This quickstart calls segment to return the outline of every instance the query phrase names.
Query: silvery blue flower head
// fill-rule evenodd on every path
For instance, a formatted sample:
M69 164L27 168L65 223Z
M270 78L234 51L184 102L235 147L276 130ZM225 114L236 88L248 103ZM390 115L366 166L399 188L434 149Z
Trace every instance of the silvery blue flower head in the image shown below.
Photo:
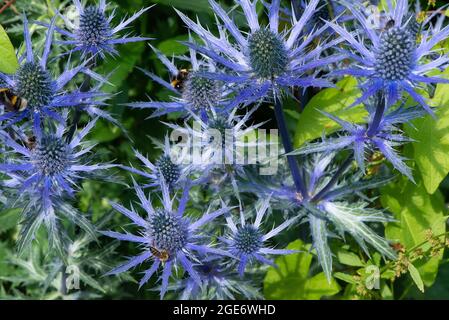
M206 78L201 76L200 73L206 71L215 72L216 68L212 61L204 59L198 59L196 50L191 49L188 57L180 57L180 60L188 64L192 68L179 68L158 50L151 46L158 58L166 68L170 76L171 82L165 80L150 72L141 69L147 76L170 91L172 95L170 102L164 102L154 101L129 103L124 105L134 108L149 108L155 110L151 117L157 117L174 112L180 112L189 117L192 112L206 118L212 107L218 112L225 111L223 106L232 92L220 81Z
M391 221L391 219L381 211L370 207L368 202L364 201L352 202L348 201L356 194L367 189L379 187L389 182L392 178L380 177L369 180L362 180L359 175L346 175L353 159L349 158L339 167L332 166L335 154L329 153L314 155L309 162L305 163L305 169L309 198L305 199L297 192L293 184L282 184L277 187L268 187L263 185L255 186L260 194L270 195L274 198L287 203L290 208L297 216L305 217L308 222L313 239L313 245L317 252L320 264L330 282L332 271L332 255L327 238L332 237L334 229L344 240L344 234L348 233L354 238L362 249L369 255L369 251L366 245L368 243L384 256L394 260L395 254L388 242L369 227L366 223Z
M149 180L142 188L152 187L156 187L160 188L161 184L161 179L163 179L170 190L185 189L190 181L188 177L191 167L190 165L185 165L178 160L171 147L168 136L166 136L164 141L162 154L159 156L154 164L146 157L139 152L134 150L136 156L146 168L143 170L121 165L121 167L131 172L139 175Z
M120 274L145 262L151 262L150 268L146 270L140 282L140 288L162 267L162 284L160 293L161 299L165 295L173 268L182 267L188 276L192 278L197 284L201 285L201 277L194 268L197 256L209 254L230 255L225 251L203 244L204 238L201 232L201 228L230 210L226 207L213 212L207 212L200 218L194 221L183 215L189 198L184 196L180 200L177 210L174 206L174 199L170 197L168 186L162 181L162 208L153 208L151 202L137 184L133 184L141 205L147 215L144 220L134 209L128 209L117 203L111 203L115 209L132 220L133 224L140 228L139 236L128 233L124 234L110 231L102 232L106 235L120 240L133 242L139 244L143 253L130 259L125 263L110 271L108 275Z
M221 176L220 181L230 178L232 185L237 192L236 176L244 176L244 167L251 163L249 154L246 158L245 150L257 147L256 131L263 123L248 125L247 123L252 115L257 110L257 106L249 110L242 117L236 114L238 109L235 108L227 115L216 112L212 107L210 117L203 120L199 115L192 113L193 125L189 125L186 121L183 126L174 124L167 124L178 135L186 138L184 143L188 149L186 154L191 157L182 161L190 162L191 172L198 172L201 176L200 180L206 182L217 175L213 174L219 172Z
M337 137L323 138L323 141L310 143L299 149L292 152L291 155L301 155L324 152L332 152L347 149L352 149L354 153L354 157L361 171L365 173L366 154L372 153L376 150L380 151L385 157L398 171L407 176L410 180L414 181L411 169L405 164L404 159L397 151L396 148L413 140L405 136L399 127L403 123L407 123L414 119L424 116L426 111L419 107L406 107L402 106L386 114L383 113L387 107L384 99L378 98L375 106L369 104L365 105L369 112L368 125L363 125L353 124L338 117L325 112L321 112L339 124L342 128Z
M313 40L323 32L327 26L323 27L308 35L303 35L303 29L313 15L319 0L312 0L299 20L293 19L291 29L281 31L279 22L280 0L272 1L268 11L269 25L264 27L260 25L256 11L257 0L240 0L236 1L242 9L249 28L249 32L239 30L231 18L216 1L208 1L221 21L218 25L220 36L216 36L178 11L179 15L190 29L199 36L206 45L200 46L190 41L184 44L213 59L217 64L226 68L227 73L205 73L205 76L228 83L233 83L240 88L229 106L234 107L242 103L248 104L271 96L271 91L296 86L305 87L312 86L321 87L330 85L328 81L313 77L315 68L341 60L342 56L337 55L319 59L319 55L322 51L336 43L321 44L312 50L308 49ZM233 39L229 38L227 32Z
M357 8L348 3L348 7L361 26L361 34L351 34L344 28L333 23L327 22L336 32L348 42L350 49L347 53L355 62L355 66L336 72L336 74L347 74L366 79L362 87L365 93L353 104L356 105L366 100L380 91L385 93L387 97L387 105L392 106L401 96L403 92L407 93L428 112L433 114L424 97L416 90L423 85L441 83L448 83L449 81L437 76L429 76L428 73L438 68L444 68L449 61L449 57L442 55L429 61L429 57L435 53L434 47L449 37L449 27L441 27L441 21L434 26L431 25L431 20L441 12L437 12L426 18L422 24L418 23L414 14L408 13L408 0L397 0L395 5L389 0L386 15L389 20L384 28L379 30L377 26L372 26L370 20ZM424 30L417 37L417 33L420 29Z
M98 172L111 168L113 164L93 164L88 154L94 145L87 146L82 141L95 124L96 120L93 120L74 136L70 142L64 137L65 127L60 123L55 130L47 130L40 136L35 137L35 141L23 145L8 134L4 133L0 137L2 141L8 148L8 157L6 162L0 164L0 172L7 174L11 177L6 186L11 189L16 190L18 201L22 203L27 224L24 228L25 233L30 232L24 240L23 245L27 245L34 236L34 232L38 229L41 223L45 222L49 232L49 236L55 236L53 231L57 229L57 214L61 213L83 228L89 224L84 219L76 214L76 210L69 205L65 200L75 196L80 180L91 177L95 177Z
M34 194L39 193L42 197L42 202L50 206L52 195L61 196L63 195L74 196L76 189L77 181L82 178L83 174L89 174L98 170L104 170L115 166L110 164L91 164L87 162L88 158L88 154L95 145L91 145L86 147L82 140L90 131L96 123L96 118L88 124L68 142L64 138L65 129L63 125L59 124L55 132L45 132L40 136L34 137L35 141L31 144L25 146L17 142L9 134L2 134L1 138L3 143L10 148L8 162L0 164L0 171L7 173L15 173L22 177L21 185L17 186L24 192L28 192ZM44 206L44 211L47 211L48 206Z
M112 26L111 23L114 17L114 13L108 16L106 12L107 5L105 0L100 0L98 5L83 5L80 0L73 0L75 6L77 11L78 20L75 24L63 15L58 14L64 21L69 30L57 28L56 31L67 37L68 40L61 41L60 43L74 47L71 51L79 51L84 55L100 55L103 59L107 54L114 55L119 54L114 45L150 40L148 38L138 37L127 37L129 36L117 37L119 33L128 27L128 25L138 18L144 13L152 7L143 8L129 18L122 20L116 27Z
M40 135L42 120L49 118L63 123L63 119L57 110L63 108L96 104L95 98L103 95L94 91L82 92L77 90L72 92L67 92L65 87L75 76L81 72L90 72L86 67L87 61L72 69L67 69L55 79L47 67L48 60L51 50L55 25L53 20L48 29L44 49L41 58L36 57L32 47L31 36L28 29L28 22L26 16L24 16L24 28L25 52L24 56L19 59L20 65L15 74L11 75L0 73L0 78L11 91L26 101L26 109L2 113L4 114L0 115L0 121L7 121L2 127L7 127L28 117L33 119L35 134Z
M242 277L248 264L256 262L272 266L276 266L273 261L266 257L270 255L282 255L295 253L295 250L277 249L267 246L266 242L293 224L297 219L297 217L292 218L285 221L281 224L267 233L265 233L262 226L264 217L268 210L270 203L270 197L267 197L261 204L256 213L256 217L253 223L247 223L243 211L240 211L240 224L235 224L231 215L227 215L226 219L230 232L228 236L222 238L222 240L228 247L231 253L239 259L238 272Z

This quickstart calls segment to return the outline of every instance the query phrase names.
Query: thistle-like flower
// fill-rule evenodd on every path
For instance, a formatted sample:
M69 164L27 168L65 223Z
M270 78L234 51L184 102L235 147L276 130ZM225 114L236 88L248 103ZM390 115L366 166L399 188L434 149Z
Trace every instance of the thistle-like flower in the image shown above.
M153 187L160 187L162 178L165 182L170 190L177 189L184 189L190 181L188 177L191 167L190 165L185 165L178 160L171 147L168 136L166 135L163 146L163 153L159 156L154 164L146 157L139 152L134 150L136 156L142 163L145 167L145 170L142 170L127 166L120 165L120 167L131 172L139 175L149 180L142 188Z
M255 149L258 143L256 131L263 123L251 125L247 125L248 121L257 108L257 105L242 116L236 115L237 109L235 107L229 115L222 114L215 112L213 107L209 118L204 120L199 116L192 112L191 117L194 121L192 126L185 122L183 126L179 126L174 124L167 124L178 135L184 138L183 146L184 150L179 153L187 156L180 160L185 163L189 163L190 172L199 173L200 177L196 180L204 182L217 182L221 183L229 179L233 188L235 195L239 198L238 194L237 177L244 177L245 173L244 168L251 164L256 164L257 159L253 159L256 154Z
M223 73L203 73L209 78L233 84L239 88L235 97L230 103L230 107L236 107L243 103L248 104L261 100L269 96L274 89L289 88L295 86L306 87L310 86L323 87L331 85L328 81L314 77L314 69L320 66L327 65L342 59L342 55L337 55L319 59L321 52L339 41L317 45L312 51L308 49L313 40L329 27L325 26L307 35L303 34L303 30L310 19L313 15L319 0L312 0L299 20L293 19L291 30L279 31L279 22L280 0L273 0L268 10L269 26L260 26L256 11L257 0L236 0L243 11L250 30L248 33L239 30L233 21L217 2L210 0L210 5L223 24L218 24L220 37L215 36L199 24L194 22L182 13L178 13L188 27L200 37L207 46L200 46L191 42L184 43L189 47L213 59L217 65L223 66L229 72ZM229 40L226 31L231 35L234 41Z
M444 68L449 61L449 57L442 55L434 59L427 59L435 53L434 47L449 37L449 27L441 28L441 22L432 27L431 23L432 19L441 12L437 11L420 24L416 21L416 17L408 12L408 0L397 0L395 5L389 0L386 15L390 20L386 23L386 27L381 29L373 28L365 15L355 6L348 4L349 8L361 26L362 33L357 35L350 33L344 28L331 22L326 23L348 42L350 49L344 51L355 61L355 65L343 70L336 71L335 74L347 74L366 79L362 86L364 93L353 105L356 105L363 102L380 91L385 93L387 97L387 105L391 106L399 100L403 92L407 93L429 113L434 114L425 98L416 90L423 85L442 83L449 83L449 80L436 76L430 76L429 73L437 68ZM422 29L417 38L417 32Z
M376 102L376 106L369 104L365 105L369 114L368 125L360 125L351 123L328 113L321 112L342 126L342 130L338 132L338 136L325 139L320 142L310 143L301 148L290 153L292 155L301 155L324 152L324 153L346 149L353 149L355 159L361 171L365 173L366 154L370 154L377 150L381 152L390 163L400 172L413 181L413 176L410 168L405 164L404 158L394 149L406 143L413 141L404 135L399 127L400 124L405 123L425 115L425 111L419 107L406 107L402 106L384 115L386 107L385 100L381 98Z
M111 26L111 22L114 17L114 13L108 16L106 12L107 8L106 0L100 0L99 5L83 5L80 0L73 0L77 13L78 19L75 23L63 15L58 15L63 19L68 30L57 28L56 31L67 37L69 40L60 41L61 44L74 47L71 51L79 51L84 55L100 55L103 59L107 54L114 55L119 54L114 45L150 40L149 38L139 37L117 36L120 32L127 28L129 24L133 22L153 6L142 9L127 19L122 20L117 26Z
M26 102L26 107L21 109L3 113L0 117L0 121L8 121L1 127L7 127L22 120L27 117L33 119L35 134L41 136L41 123L43 119L48 118L58 121L62 123L63 119L57 110L63 108L78 106L91 106L103 102L95 101L97 98L105 95L96 91L81 92L77 90L68 93L64 87L80 72L88 73L100 79L102 78L86 68L88 61L83 62L79 66L65 71L55 79L47 68L47 64L51 51L53 36L55 25L53 20L48 29L44 48L42 55L39 60L36 58L32 46L31 37L28 28L28 22L26 16L24 16L24 36L26 51L24 59L14 75L8 75L0 72L0 78L4 82L6 87ZM3 111L7 111L6 105Z
M183 215L189 198L184 192L177 209L173 205L174 200L170 197L168 187L162 179L162 208L154 208L140 187L136 183L134 186L142 208L148 213L145 220L132 209L130 210L117 203L112 203L113 207L121 213L131 219L133 223L141 229L139 235L125 234L109 231L102 232L106 235L120 240L134 242L141 245L143 253L130 259L125 263L110 271L108 275L119 274L147 261L152 261L151 267L147 269L139 284L141 288L162 265L162 285L160 291L161 299L165 295L173 268L182 267L190 278L201 286L201 278L194 267L198 254L231 255L225 251L203 244L204 237L199 229L213 220L231 210L225 207L213 212L207 212L199 219L194 221Z
M50 240L59 242L54 244L60 246L59 240L59 224L57 215L60 213L88 232L94 234L87 220L78 214L76 210L65 200L75 196L77 185L82 178L95 178L97 173L115 166L111 164L91 164L89 153L95 145L86 146L82 141L95 124L96 120L92 120L88 125L75 135L71 141L67 142L64 136L65 127L60 123L54 133L51 129L43 132L42 136L35 137L35 141L31 144L23 145L8 134L1 134L1 140L8 148L8 161L0 164L0 171L12 177L5 186L16 191L18 203L24 206L22 236L19 243L19 248L24 249L34 237L35 232L43 222L47 227Z
M221 81L206 78L200 75L204 71L215 72L216 68L212 61L204 59L200 60L198 59L196 50L191 49L188 57L180 57L182 61L186 61L191 67L191 69L183 68L179 68L158 50L152 46L152 48L156 55L166 68L169 74L171 81L169 82L148 71L141 69L144 74L170 91L173 95L170 102L148 101L150 102L135 102L124 105L134 108L149 108L155 110L151 117L157 117L174 112L180 112L185 115L190 116L191 113L199 114L203 118L207 118L212 108L219 112L226 111L223 107L232 91L227 88Z
M305 199L299 194L294 186L284 182L278 187L269 187L265 185L254 185L260 194L271 195L275 199L285 202L291 210L295 212L296 217L305 217L309 224L313 240L313 245L317 252L320 263L329 281L332 273L332 255L327 239L332 236L332 227L344 240L344 234L348 233L353 237L364 251L369 255L369 251L366 245L368 243L384 256L394 259L396 255L387 241L375 233L366 223L373 222L387 222L392 220L381 211L370 207L366 201L350 202L351 198L357 193L367 189L379 187L387 183L392 178L381 177L369 180L360 180L360 176L354 175L345 179L345 174L352 163L352 158L348 158L339 168L330 167L335 154L320 154L313 157L304 170L307 174L308 190L309 197Z
M240 224L236 225L229 214L226 218L227 224L230 230L230 235L221 239L228 247L231 253L239 259L238 272L242 277L248 264L257 261L263 264L267 264L271 266L275 266L274 262L266 257L268 255L282 255L295 253L295 250L280 249L276 249L266 246L266 242L293 224L297 220L297 216L289 219L265 234L262 227L263 219L268 210L270 202L270 196L261 203L256 213L256 217L253 224L246 223L245 214L240 210Z

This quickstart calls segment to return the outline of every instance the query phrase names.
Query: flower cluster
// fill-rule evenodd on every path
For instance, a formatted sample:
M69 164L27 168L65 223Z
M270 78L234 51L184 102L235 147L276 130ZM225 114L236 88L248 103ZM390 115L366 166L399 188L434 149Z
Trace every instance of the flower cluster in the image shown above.
M65 60L53 53L56 31L69 38L74 34L65 31L59 24L58 17L62 17L62 21L69 22L64 16L59 14L48 23L36 23L47 27L42 54L37 56L27 17L23 15L24 54L18 56L19 66L14 74L0 73L2 86L0 139L2 143L2 150L5 155L1 160L0 171L3 175L2 186L6 187L5 191L10 206L23 208L20 235L18 248L21 253L28 248L42 225L46 226L50 247L58 252L64 261L66 248L70 244L61 218L64 218L88 232L91 236L96 237L96 231L89 219L85 217L72 205L83 180L95 178L115 180L106 171L117 165L97 163L92 151L96 144L83 141L96 124L99 117L120 125L104 108L109 95L100 90L107 81L107 76L102 76L94 71L98 57L104 58L105 53L114 53L113 45L133 41L143 41L145 38L125 38L115 39L115 35L148 9L145 9L115 27L111 25L112 16L106 17L106 2L101 0L98 6L83 7L79 1L73 1L79 12L79 21L78 28L75 32L77 41L63 40L58 43L64 45L71 58ZM92 119L81 130L77 131L81 111L85 111ZM78 65L73 68L74 52L82 51ZM56 59L64 66L63 71L52 68ZM80 76L85 78L80 87L76 79ZM59 76L53 75L59 71Z
M378 26L372 26L363 1L298 1L292 10L283 7L281 0L236 0L236 9L229 13L215 0L208 1L216 17L216 32L176 10L189 30L189 40L182 42L188 54L169 58L150 44L151 50L169 74L166 78L151 71L140 69L154 84L166 92L166 100L131 101L123 104L131 110L151 109L151 117L178 118L178 122L163 122L169 132L162 143L156 142L163 151L159 156L145 155L136 149L132 152L139 164L100 163L94 151L96 144L85 140L101 118L124 128L107 110L109 94L102 88L111 78L98 72L97 65L119 54L116 45L152 39L119 34L151 8L145 8L114 25L114 13L110 14L105 0L89 5L73 0L76 21L59 12L49 23L37 23L47 29L42 54L37 56L27 19L24 15L24 53L15 74L0 73L1 88L0 140L1 206L23 207L19 245L20 252L30 247L41 225L46 227L50 248L56 250L64 263L72 242L67 225L80 227L93 239L99 234L130 243L138 252L106 274L117 275L142 266L144 270L138 288L159 282L160 298L173 291L182 299L217 299L256 298L261 296L257 286L248 275L262 274L270 267L276 267L275 256L297 254L296 250L284 249L287 243L299 237L298 228L305 229L312 242L312 249L328 281L333 280L333 257L331 241L343 242L348 234L367 257L375 250L386 259L396 260L396 253L377 227L393 220L376 202L375 190L396 178L390 173L395 170L414 182L414 175L400 147L413 140L403 134L403 124L435 112L426 99L434 84L449 82L434 71L448 67L449 57L436 48L449 37L449 26L444 26L444 14L438 10L422 20L410 9L407 0L387 1ZM341 128L295 149L290 136L285 101L296 103L313 90L332 87L342 76L352 76L358 81L361 95L350 108L363 103L368 115L363 123L354 123L330 113L322 112ZM89 218L76 207L77 196L85 180L93 178L118 183L118 172L132 176L133 194L138 199L137 208L118 199L108 202L113 209L132 221L119 227L131 231L116 232L112 224L96 231ZM381 174L373 178L366 174L369 158L379 152L386 161ZM262 129L270 124L271 105L278 131L270 132L269 143ZM269 175L258 174L274 161L278 167ZM53 54L54 38L66 50L61 54ZM50 59L64 66L62 71L51 68ZM86 124L78 130L82 112L86 113ZM256 122L256 113L265 115L265 120ZM277 146L277 134L282 142L282 149ZM267 149L282 152L266 154Z

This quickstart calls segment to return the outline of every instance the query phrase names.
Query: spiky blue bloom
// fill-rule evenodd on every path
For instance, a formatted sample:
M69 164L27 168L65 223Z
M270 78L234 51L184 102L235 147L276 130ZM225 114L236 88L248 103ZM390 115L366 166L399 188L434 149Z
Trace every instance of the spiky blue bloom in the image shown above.
M156 272L162 265L162 285L160 291L161 299L165 295L173 268L182 267L186 272L197 284L201 285L201 277L194 268L198 254L204 255L208 254L231 255L224 251L204 244L204 237L201 233L201 228L231 209L225 207L213 212L206 212L202 217L195 221L184 215L188 200L188 193L183 193L176 210L173 204L174 200L170 196L168 187L162 179L162 208L153 208L150 200L138 185L134 184L135 190L139 199L141 208L145 210L147 215L145 219L138 215L134 209L128 209L117 203L112 203L113 208L129 218L140 229L139 236L128 233L124 234L106 230L103 234L120 240L138 243L142 249L143 253L130 259L125 263L110 271L108 275L120 274L145 262L152 261L151 267L147 269L139 284L141 288ZM160 256L153 254L154 249L168 253L168 260L161 260Z
M142 69L140 70L151 79L169 90L172 95L170 102L148 101L150 102L135 102L124 105L134 108L149 108L155 110L151 117L157 117L174 112L180 112L185 115L189 116L192 112L206 118L212 107L219 112L225 111L223 107L227 100L231 92L221 81L206 78L200 75L201 72L207 71L214 72L216 68L212 61L205 59L198 59L196 50L191 49L188 57L179 57L182 62L191 66L191 69L183 68L179 68L161 52L155 48L151 46L156 55L166 68L172 81L180 77L181 69L187 70L187 74L183 80L180 88L176 88L170 83L152 73Z
M403 135L402 130L398 127L402 124L425 115L425 111L419 107L407 108L403 106L392 111L385 115L383 111L386 109L385 100L380 100L381 105L373 106L369 104L366 106L369 112L368 125L363 125L353 124L338 117L325 112L321 112L339 124L343 128L338 133L338 137L329 138L319 142L310 143L299 149L292 152L291 154L296 155L325 152L323 153L347 149L352 149L358 165L362 172L365 172L365 155L376 150L380 151L391 164L400 172L413 181L413 176L410 168L405 164L404 159L396 150L396 148L413 140ZM377 108L383 110L374 110Z
M235 108L227 115L215 112L213 107L209 118L204 120L198 115L191 113L191 117L194 121L192 126L185 122L183 126L167 123L167 126L174 130L177 134L186 138L184 142L188 149L185 154L190 157L182 160L190 165L190 172L197 173L201 176L197 179L197 183L210 183L218 185L221 188L227 185L222 182L229 181L237 198L240 198L238 188L237 178L245 176L245 167L251 164L255 164L257 159L254 158L258 144L256 130L264 123L246 125L250 118L257 109L257 106L249 110L242 117L236 114L238 108Z
M81 180L96 177L98 173L115 166L111 164L93 164L89 153L95 145L87 145L81 141L95 125L96 119L89 123L68 142L64 136L65 126L60 123L55 130L47 130L40 136L36 137L36 144L25 146L8 134L4 133L0 137L2 142L8 147L6 162L0 164L0 172L8 175L12 178L5 183L7 187L17 192L17 200L23 208L24 217L22 235L19 246L25 248L34 237L34 233L42 223L46 225L50 239L59 241L57 233L59 229L58 214L62 214L92 234L88 221L77 213L77 212L65 199L74 197ZM60 242L54 244L59 246Z
M83 5L80 0L73 0L79 19L76 23L71 22L68 18L61 14L58 15L64 20L68 30L56 28L56 31L67 37L68 40L60 41L59 43L73 47L72 51L79 51L84 55L100 55L103 59L107 54L116 56L119 52L115 49L115 45L150 40L149 38L139 37L129 37L126 35L122 37L118 37L119 33L128 27L128 25L134 21L153 6L142 9L127 19L123 19L117 26L112 26L111 23L114 17L114 13L107 15L107 7L106 0L100 0L98 5Z
M231 253L240 259L237 270L242 277L248 264L256 262L267 264L271 266L275 266L274 262L266 257L268 255L282 255L295 253L295 250L277 249L267 246L266 242L296 222L298 217L294 217L285 221L277 227L266 233L264 231L262 227L264 217L268 210L270 203L270 197L267 197L261 204L256 213L256 217L253 223L247 223L244 212L240 210L240 224L236 225L231 215L226 216L227 225L230 230L230 234L221 240L228 246Z
M278 185L253 185L258 194L272 195L273 198L285 203L297 217L304 217L308 221L313 239L313 245L317 252L319 261L329 281L332 273L332 253L328 244L328 238L333 236L335 230L344 240L345 233L349 233L369 256L369 252L366 242L374 248L384 256L394 260L395 254L388 242L369 227L366 223L391 221L390 217L381 211L370 207L368 202L361 200L357 202L351 201L354 194L370 188L377 188L389 182L391 178L381 177L369 180L361 180L359 175L345 176L352 161L351 157L339 167L332 166L334 154L317 154L310 162L306 162L304 171L306 175L309 198L305 199L290 182L283 181Z
M163 153L159 156L154 164L146 157L134 149L136 156L142 163L145 167L145 170L135 169L137 168L121 165L120 167L131 172L139 175L149 180L142 188L153 187L161 187L161 180L162 178L171 190L176 189L183 189L187 187L187 184L191 182L188 177L191 169L191 166L182 163L176 159L176 155L173 153L168 136L166 135L163 146Z
M357 34L349 33L345 28L333 23L327 22L350 46L350 50L344 50L356 63L349 68L338 71L334 74L347 74L366 79L362 86L364 90L363 95L353 104L356 105L363 102L378 92L384 92L387 98L387 105L391 106L398 101L403 93L407 93L429 113L434 114L425 99L417 90L423 85L442 83L449 83L449 80L436 76L427 75L437 68L444 68L449 63L449 57L442 54L434 59L430 59L435 53L434 47L449 37L449 26L442 28L441 21L434 26L430 25L432 20L440 12L438 11L425 19L421 25L418 24L414 15L408 12L408 0L397 0L395 6L388 0L387 17L394 22L393 27L380 30L372 27L365 14L356 7L348 3L348 7L361 26L361 31ZM421 32L418 36L416 32L421 28Z
M254 287L249 280L245 280L240 277L237 272L230 270L231 267L228 261L225 261L222 256L212 256L202 258L194 267L201 278L201 286L196 283L192 278L182 279L168 289L175 290L180 293L179 299L184 300L235 300L243 297L246 299L262 299L262 296L257 288Z
M104 94L96 91L81 92L77 90L69 92L65 89L66 85L79 73L88 73L98 79L103 79L99 76L86 68L88 61L83 62L78 66L74 68L66 70L55 79L47 68L48 59L51 53L52 44L55 25L53 20L47 32L44 49L41 57L37 58L34 53L31 40L31 36L28 29L28 22L26 16L24 16L24 36L26 53L23 58L19 59L21 63L18 69L14 75L5 74L0 72L0 78L11 91L27 101L27 108L21 111L16 111L6 112L0 115L0 121L7 121L1 127L8 127L28 117L33 120L35 133L37 136L41 135L41 123L44 119L49 118L63 123L63 119L58 111L62 108L74 107L93 106L104 103L100 101L95 100L99 97L104 97Z
M331 43L317 45L315 49L309 50L309 46L315 38L325 31L326 26L304 36L303 30L316 9L319 0L312 0L299 20L293 19L291 29L281 31L279 22L280 0L273 0L268 10L269 26L260 26L256 10L256 6L260 1L240 0L236 1L243 10L249 28L249 32L239 30L233 21L217 2L210 0L209 2L215 13L222 22L217 24L221 35L217 37L197 23L194 22L178 10L179 15L189 28L199 36L206 45L200 46L189 41L184 44L213 59L217 64L226 68L226 72L204 73L207 77L235 85L237 94L230 104L231 108L243 103L249 104L271 96L272 90L287 89L294 86L306 87L310 86L323 87L331 85L328 81L315 77L315 69L320 66L327 65L342 59L341 54L321 59L319 57L322 51L339 42L339 38Z

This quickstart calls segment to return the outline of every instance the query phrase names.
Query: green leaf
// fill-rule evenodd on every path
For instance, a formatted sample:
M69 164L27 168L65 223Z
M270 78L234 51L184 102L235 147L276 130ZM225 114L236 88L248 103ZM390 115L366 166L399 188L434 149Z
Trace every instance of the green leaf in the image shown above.
M20 209L10 209L12 210L7 210L1 213L0 214L0 234L4 232L9 230L18 225L20 217Z
M9 264L9 256L12 254L10 249L7 244L8 243L2 242L0 242L0 255L3 259L0 259L0 277L4 277L10 275L12 275L14 271L14 268L10 262Z
M189 49L188 47L180 43L180 41L188 41L190 36L186 35L182 35L169 39L168 39L159 43L157 47L163 54L169 57L173 55L177 55L177 56L185 54Z
M444 199L441 193L437 192L432 195L427 193L423 183L419 178L416 185L403 176L397 183L389 185L381 189L381 199L383 206L393 213L398 222L388 223L386 230L386 236L391 240L399 242L408 250L426 241L426 231L431 229L436 236L444 233L446 228L445 217L445 204ZM442 259L442 253L428 260L420 260L414 264L419 271L424 284L427 286L431 286L435 280L438 270L439 261ZM421 249L425 250L429 249L429 244L425 244Z
M343 250L339 250L337 253L337 257L340 263L345 265L357 267L361 267L365 266L365 264L355 253Z
M410 263L408 266L408 269L411 276L414 282L418 288L421 292L424 292L424 284L421 278L420 274L418 270L414 265Z
M180 0L151 0L150 2L154 3L158 3L178 9L189 10L196 12L202 12L211 13L211 10L209 4L207 0L196 0L192 1Z
M118 50L119 54L114 59L110 58L103 63L100 67L98 72L103 75L112 74L108 79L112 85L105 85L103 91L107 93L118 91L123 82L128 78L129 74L133 71L134 67L139 61L145 48L145 44L141 42L120 46Z
M406 126L406 133L417 142L413 142L414 152L414 157L422 176L425 187L428 193L433 194L437 189L442 181L449 172L449 84L439 84L436 89L435 94L430 104L437 107L436 112L437 120L430 116L418 119L413 122L413 126ZM442 75L444 78L449 79L449 67Z
M314 300L319 299L325 296L331 296L336 294L340 291L340 287L332 277L330 284L323 272L309 277L309 271L313 257L312 253L309 253L310 245L304 245L299 239L289 244L287 248L289 249L305 251L300 253L283 256L276 259L277 268L271 267L268 271L264 280L264 294L265 298L270 299L297 300Z
M382 297L383 300L393 300L394 298L393 294L391 290L387 284L383 283L382 282L380 293Z
M322 90L309 101L297 124L296 134L294 140L296 148L311 140L321 137L323 132L330 133L340 128L338 124L321 113L320 111L324 111L330 113L350 122L361 123L367 115L366 111L361 105L349 108L356 100L360 95L360 91L357 87L357 80L351 77L347 77L337 83L336 88L330 88Z
M0 24L0 72L8 74L12 74L16 71L19 66L15 50L7 34L2 26Z
M113 126L105 121L99 121L95 124L95 128L92 135L92 139L100 143L105 143L110 142L120 137L122 133L122 132L119 127Z
M449 266L446 262L446 264L440 264L438 275L434 285L427 289L424 296L420 292L416 292L416 295L410 296L408 294L407 299L411 298L412 299L438 300L445 299L449 296L449 282L446 280L449 279Z
M341 280L350 284L357 284L357 282L352 275L351 275L344 273L340 272L336 272L335 274L334 272L334 277L337 279Z

